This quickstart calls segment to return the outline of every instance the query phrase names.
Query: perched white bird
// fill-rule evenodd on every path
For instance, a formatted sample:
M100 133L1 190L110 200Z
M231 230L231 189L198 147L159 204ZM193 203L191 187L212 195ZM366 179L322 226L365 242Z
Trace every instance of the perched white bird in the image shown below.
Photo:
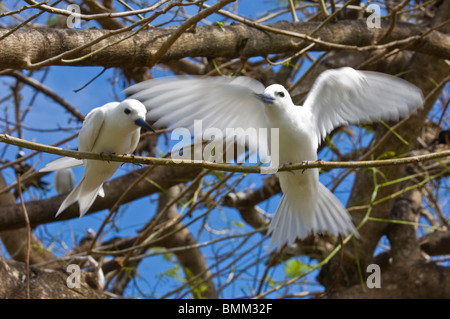
M139 141L141 126L147 130L154 131L152 127L145 121L147 110L141 102L133 99L127 99L120 103L116 102L108 103L89 112L84 121L78 137L79 151L86 152L92 152L108 154L128 154L133 152L136 148ZM79 166L84 164L85 168L84 173L81 180L78 184L62 203L56 215L57 216L72 204L78 200L80 216L83 216L89 209L93 203L97 195L104 196L102 184L113 175L121 163L96 160L80 160L67 157L63 157L48 164L39 171L52 171Z
M73 188L75 184L75 177L73 172L71 168L67 168L56 171L54 178L56 192L60 195L70 192Z
M183 126L192 129L193 120L203 120L203 129L215 126L225 133L227 128L279 128L279 160L280 164L317 160L317 150L320 143L330 131L341 125L352 124L374 120L397 120L410 114L423 105L423 96L417 87L399 78L375 72L359 71L347 67L324 72L317 78L302 107L295 105L286 89L278 84L270 85L265 89L260 82L244 77L230 78L221 77L205 78L172 77L151 80L139 83L126 90L130 97L142 101L148 110L147 119L156 120L155 125L165 125L171 128ZM271 247L277 243L279 248L286 242L289 246L298 238L302 238L313 232L328 232L334 235L342 234L357 233L350 216L338 199L320 182L318 169L309 169L304 171L278 172L279 179L283 195L268 231L272 235ZM254 141L250 135L247 145L250 149L257 147L268 149L269 141Z

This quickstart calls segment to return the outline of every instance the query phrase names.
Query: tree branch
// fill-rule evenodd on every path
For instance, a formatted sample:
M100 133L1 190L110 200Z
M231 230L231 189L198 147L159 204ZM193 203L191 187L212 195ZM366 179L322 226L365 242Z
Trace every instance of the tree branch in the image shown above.
M333 49L373 50L388 46L392 49L409 43L408 49L446 59L450 58L450 36L435 30L423 38L425 31L422 26L405 23L397 23L383 45L372 45L376 39L386 33L389 27L389 22L382 23L382 27L375 31L368 29L364 21L341 21L324 26L313 38L306 35L315 31L320 22L291 23L284 21L267 25L257 24L247 20L245 24L228 25L221 28L217 26L198 26L195 31L185 31L170 48L159 61L163 63L183 58L200 56L209 58L222 57L232 58L262 56L279 53L297 52L313 42L317 44L310 51L321 51ZM2 41L2 49L0 53L0 68L27 69L49 59L49 64L56 65L89 66L118 67L123 68L149 66L169 39L173 39L177 31L172 28L166 28L146 30L133 35L137 31L131 31L128 26L123 32L94 29L84 30L62 29L32 29L16 30ZM65 63L62 59L55 59L72 50L71 63ZM76 60L77 57L86 56L99 49L99 51L85 59ZM0 38L12 30L0 29ZM299 39L305 40L301 47L296 43ZM80 50L80 49L90 43L92 44Z
M111 155L106 159L101 155L97 153L74 151L32 142L10 136L6 134L0 134L0 142L14 145L43 152L80 159L84 159L131 163L136 164L201 168L222 171L246 173L264 173L264 169L257 166L245 166L217 163L200 160L183 160L183 161L166 158L145 157L130 155ZM444 151L430 154L401 158L367 161L339 162L330 161L326 162L321 160L317 161L283 165L276 170L279 172L297 170L302 170L310 168L353 168L378 167L402 165L427 161L446 157L450 155L450 149Z

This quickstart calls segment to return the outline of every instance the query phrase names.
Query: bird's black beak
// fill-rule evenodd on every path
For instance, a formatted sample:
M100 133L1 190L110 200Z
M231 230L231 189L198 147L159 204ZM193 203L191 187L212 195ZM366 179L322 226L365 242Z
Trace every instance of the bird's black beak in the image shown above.
M255 94L257 97L258 98L262 101L267 104L273 104L274 100L275 99L271 96L267 94L261 93L262 94L256 93Z
M148 131L150 131L155 132L155 131L144 119L140 118L141 119L137 119L135 122L136 125L141 127L147 130Z

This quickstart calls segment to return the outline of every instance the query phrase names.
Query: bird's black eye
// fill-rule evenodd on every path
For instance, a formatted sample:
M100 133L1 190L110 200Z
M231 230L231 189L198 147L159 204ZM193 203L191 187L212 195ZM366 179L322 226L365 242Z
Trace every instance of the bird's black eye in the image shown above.
M285 97L285 93L281 91L279 91L275 93L275 95L281 97L281 98Z
M127 108L125 108L124 111L125 114L130 114L131 112L131 110Z

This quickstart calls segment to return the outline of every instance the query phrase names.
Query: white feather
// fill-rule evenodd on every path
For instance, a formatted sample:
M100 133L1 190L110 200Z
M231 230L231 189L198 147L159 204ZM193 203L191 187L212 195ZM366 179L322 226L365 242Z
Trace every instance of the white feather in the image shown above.
M193 132L194 120L202 120L202 131L212 127L220 129L226 142L235 136L227 135L226 128L241 128L245 131L249 128L267 128L266 119L264 112L264 103L255 95L264 92L264 86L256 80L246 77L229 78L224 77L201 78L197 77L167 77L141 82L125 90L132 98L142 101L148 110L147 119L155 122L156 126L166 126L170 128L185 127ZM245 144L251 153L259 152L261 157L267 157L267 139L259 140L249 136Z
M59 170L71 168L83 165L83 161L78 159L67 157L63 157L55 160L51 162L46 164L43 168L38 171L43 172L57 171Z
M316 129L316 134L320 142L327 134L340 125L355 124L372 121L382 120L386 121L391 120L396 121L409 115L423 105L423 97L421 92L417 87L402 79L380 73L367 71L357 71L349 67L329 70L322 73L315 82L303 106L312 113Z
M55 188L58 194L64 194L69 192L73 189L75 182L75 177L73 171L69 168L63 168L65 169L57 170L54 177L55 183Z

